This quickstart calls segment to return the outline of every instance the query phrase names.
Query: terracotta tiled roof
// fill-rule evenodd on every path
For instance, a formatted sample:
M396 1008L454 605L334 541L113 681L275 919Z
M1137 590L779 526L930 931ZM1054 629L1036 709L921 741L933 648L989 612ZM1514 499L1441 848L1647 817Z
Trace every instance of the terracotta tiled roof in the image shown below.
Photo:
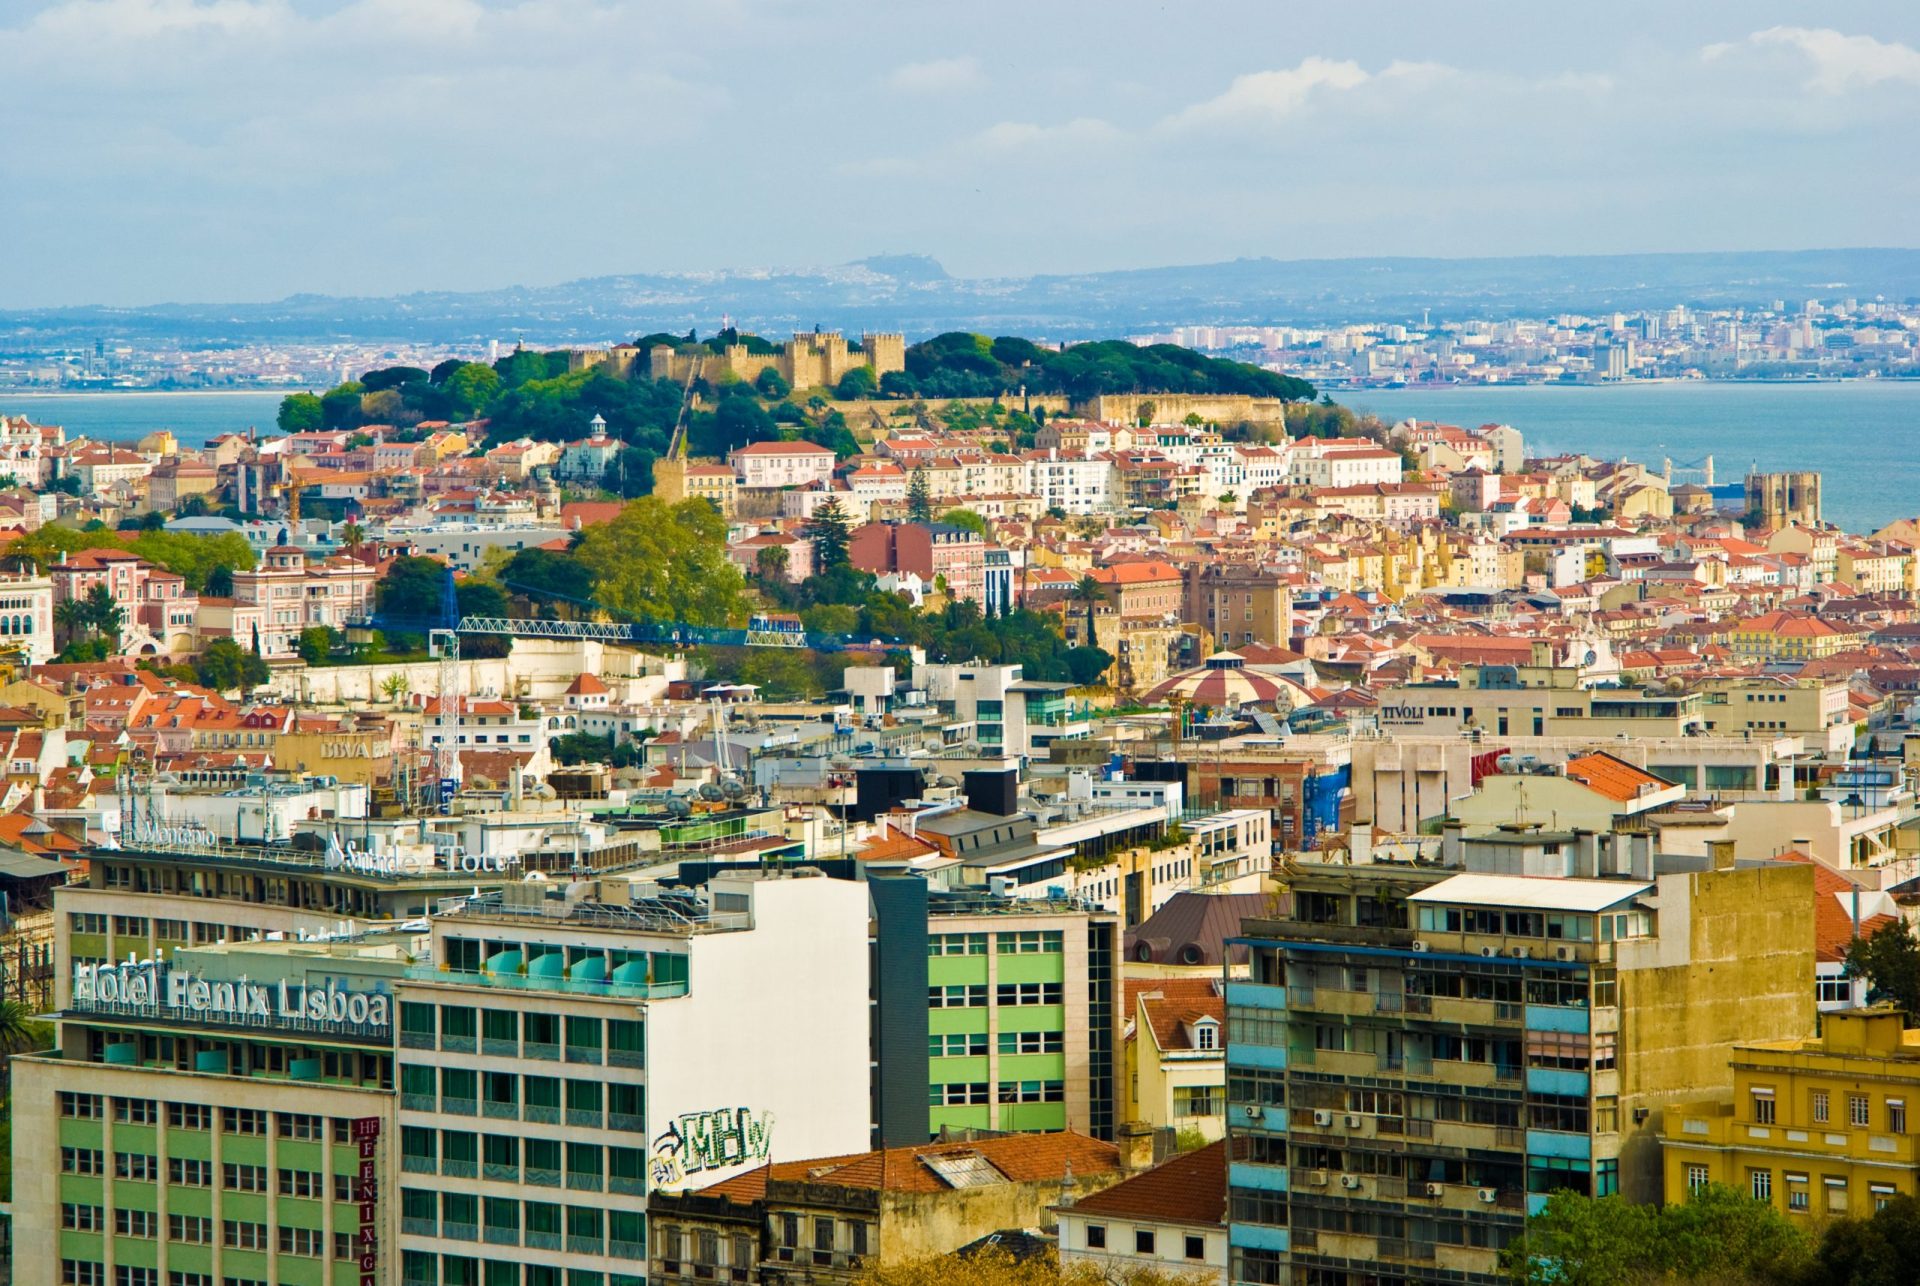
M1670 788L1674 784L1603 752L1593 752L1566 761L1565 769L1567 777L1606 797L1622 803L1634 801L1643 794Z
M1145 1222L1172 1223L1214 1227L1225 1223L1227 1175L1227 1154L1224 1140L1172 1158L1158 1166L1104 1190L1079 1199L1073 1208L1077 1215L1097 1215Z
M1130 978L1125 985L1128 1018L1138 1016L1143 1008L1156 1045L1162 1050L1194 1048L1187 1036L1187 1025L1203 1017L1210 1017L1224 1025L1225 1004L1219 981L1216 977Z
M1061 1179L1070 1165L1074 1177L1116 1173L1121 1165L1117 1147L1075 1132L1017 1134L968 1142L934 1143L825 1158L770 1164L701 1190L703 1195L721 1196L738 1203L750 1203L764 1198L769 1175L776 1181L805 1181L822 1185L896 1192L938 1193L953 1190L953 1186L922 1158L979 1156L1013 1183L1036 1183Z

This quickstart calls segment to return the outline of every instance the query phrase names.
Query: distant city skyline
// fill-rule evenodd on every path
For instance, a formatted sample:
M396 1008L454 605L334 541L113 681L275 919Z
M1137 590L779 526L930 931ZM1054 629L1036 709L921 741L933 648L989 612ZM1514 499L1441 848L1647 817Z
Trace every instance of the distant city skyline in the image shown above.
M928 253L960 277L1079 272L1269 256L1580 254L1915 245L1908 123L1920 101L1920 10L1894 4L1777 4L1618 5L1569 16L1516 4L1395 10L1391 23L1262 4L1211 5L1198 21L1146 4L1106 5L1096 23L1075 10L996 4L897 11L857 5L598 6L578 0L350 0L0 0L0 52L11 110L0 144L1 308L484 289L621 273L832 265L880 252Z

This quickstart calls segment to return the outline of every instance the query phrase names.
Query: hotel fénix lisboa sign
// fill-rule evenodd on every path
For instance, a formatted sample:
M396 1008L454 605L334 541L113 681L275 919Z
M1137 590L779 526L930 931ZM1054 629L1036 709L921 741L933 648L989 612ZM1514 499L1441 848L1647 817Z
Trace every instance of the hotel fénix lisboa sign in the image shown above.
M172 967L158 959L117 964L75 964L71 999L76 1009L257 1026L278 1024L309 1029L317 1027L375 1036L391 1031L392 997L385 993L354 990L329 981L319 985L284 981L214 980Z

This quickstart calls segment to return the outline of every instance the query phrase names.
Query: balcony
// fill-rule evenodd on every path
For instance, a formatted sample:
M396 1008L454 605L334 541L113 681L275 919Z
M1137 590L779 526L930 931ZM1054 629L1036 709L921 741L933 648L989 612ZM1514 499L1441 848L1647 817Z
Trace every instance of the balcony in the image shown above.
M484 1239L488 1244L511 1246L518 1246L520 1240L518 1227L504 1227L489 1225L485 1228Z
M646 1127L644 1115L614 1112L608 1115L608 1128L616 1131L645 1133Z
M442 1096L441 1109L443 1113L448 1114L471 1116L476 1114L476 1100L469 1098L459 1098Z
M403 1234L417 1236L437 1236L437 1220L431 1217L406 1216L401 1221Z
M469 1053L475 1052L477 1048L477 1042L475 1037L470 1035L457 1035L443 1034L441 1038L440 1047L442 1051Z
M645 1068L645 1052L638 1050L608 1049L606 1058L607 1064L611 1066L634 1068Z
M434 1032L429 1032L402 1031L400 1035L401 1048L432 1051L436 1045Z
M530 1186L557 1187L561 1186L561 1173L557 1170L529 1167L524 1170L524 1182ZM528 1245L534 1244L529 1240ZM530 1231L529 1238L533 1235Z
M435 1158L431 1156L420 1156L412 1154L404 1154L402 1160L402 1170L407 1173L434 1174L437 1170Z
M608 1178L607 1186L610 1193L633 1195L646 1195L646 1180L639 1176L623 1176L615 1175Z
M528 1229L523 1236L523 1246L532 1249L558 1250L562 1248L562 1236L558 1233Z
M478 1241L478 1228L476 1224L464 1222L443 1221L441 1234L445 1239L467 1241Z
M553 1043L526 1041L522 1047L522 1056L529 1060L560 1061L560 1045Z
M568 1045L565 1049L565 1061L570 1063L589 1064L599 1064L602 1060L601 1050L597 1047L587 1047Z
M507 1120L517 1120L519 1116L518 1104L510 1101L506 1102L487 1100L483 1102L483 1115L489 1118Z
M608 1252L612 1257L631 1260L644 1260L648 1257L645 1243L620 1240L613 1240L608 1243Z
M561 1118L561 1109L555 1105L536 1104L528 1103L522 1108L522 1119L528 1123L549 1124L558 1124Z
M470 1178L478 1177L478 1163L472 1160L447 1158L442 1161L441 1173L447 1177Z
M566 1125L585 1127L598 1129L602 1127L604 1117L601 1109L586 1109L568 1108L565 1113L565 1121Z
M605 1240L599 1236L586 1236L569 1234L566 1238L566 1248L569 1253L595 1255L604 1254Z
M400 1097L403 1110L419 1112L434 1112L437 1107L437 1099L434 1094L404 1093Z
M483 1038L480 1051L487 1056L514 1058L519 1055L519 1044L517 1040L507 1039Z
M566 1187L571 1190L590 1191L600 1191L602 1187L602 1177L595 1173L570 1171L566 1173Z
M486 1180L514 1183L520 1180L520 1171L518 1164L487 1162L483 1164L482 1175Z

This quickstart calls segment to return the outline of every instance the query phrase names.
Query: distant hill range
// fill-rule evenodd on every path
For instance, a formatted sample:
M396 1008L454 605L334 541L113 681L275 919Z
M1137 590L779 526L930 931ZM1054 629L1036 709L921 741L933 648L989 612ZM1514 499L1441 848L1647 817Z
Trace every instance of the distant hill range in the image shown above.
M168 304L137 308L77 307L0 313L9 348L108 337L218 342L354 338L457 342L523 336L534 345L613 340L655 331L716 330L724 314L738 327L771 336L811 328L896 331L918 338L953 329L1060 339L1122 335L1186 324L1310 324L1398 320L1487 318L1670 307L1768 307L1775 300L1920 299L1920 249L1854 249L1774 252L1456 259L1239 260L1213 264L1032 277L955 278L931 257L892 254L830 268L607 276L544 287L355 298L302 295L260 304Z

